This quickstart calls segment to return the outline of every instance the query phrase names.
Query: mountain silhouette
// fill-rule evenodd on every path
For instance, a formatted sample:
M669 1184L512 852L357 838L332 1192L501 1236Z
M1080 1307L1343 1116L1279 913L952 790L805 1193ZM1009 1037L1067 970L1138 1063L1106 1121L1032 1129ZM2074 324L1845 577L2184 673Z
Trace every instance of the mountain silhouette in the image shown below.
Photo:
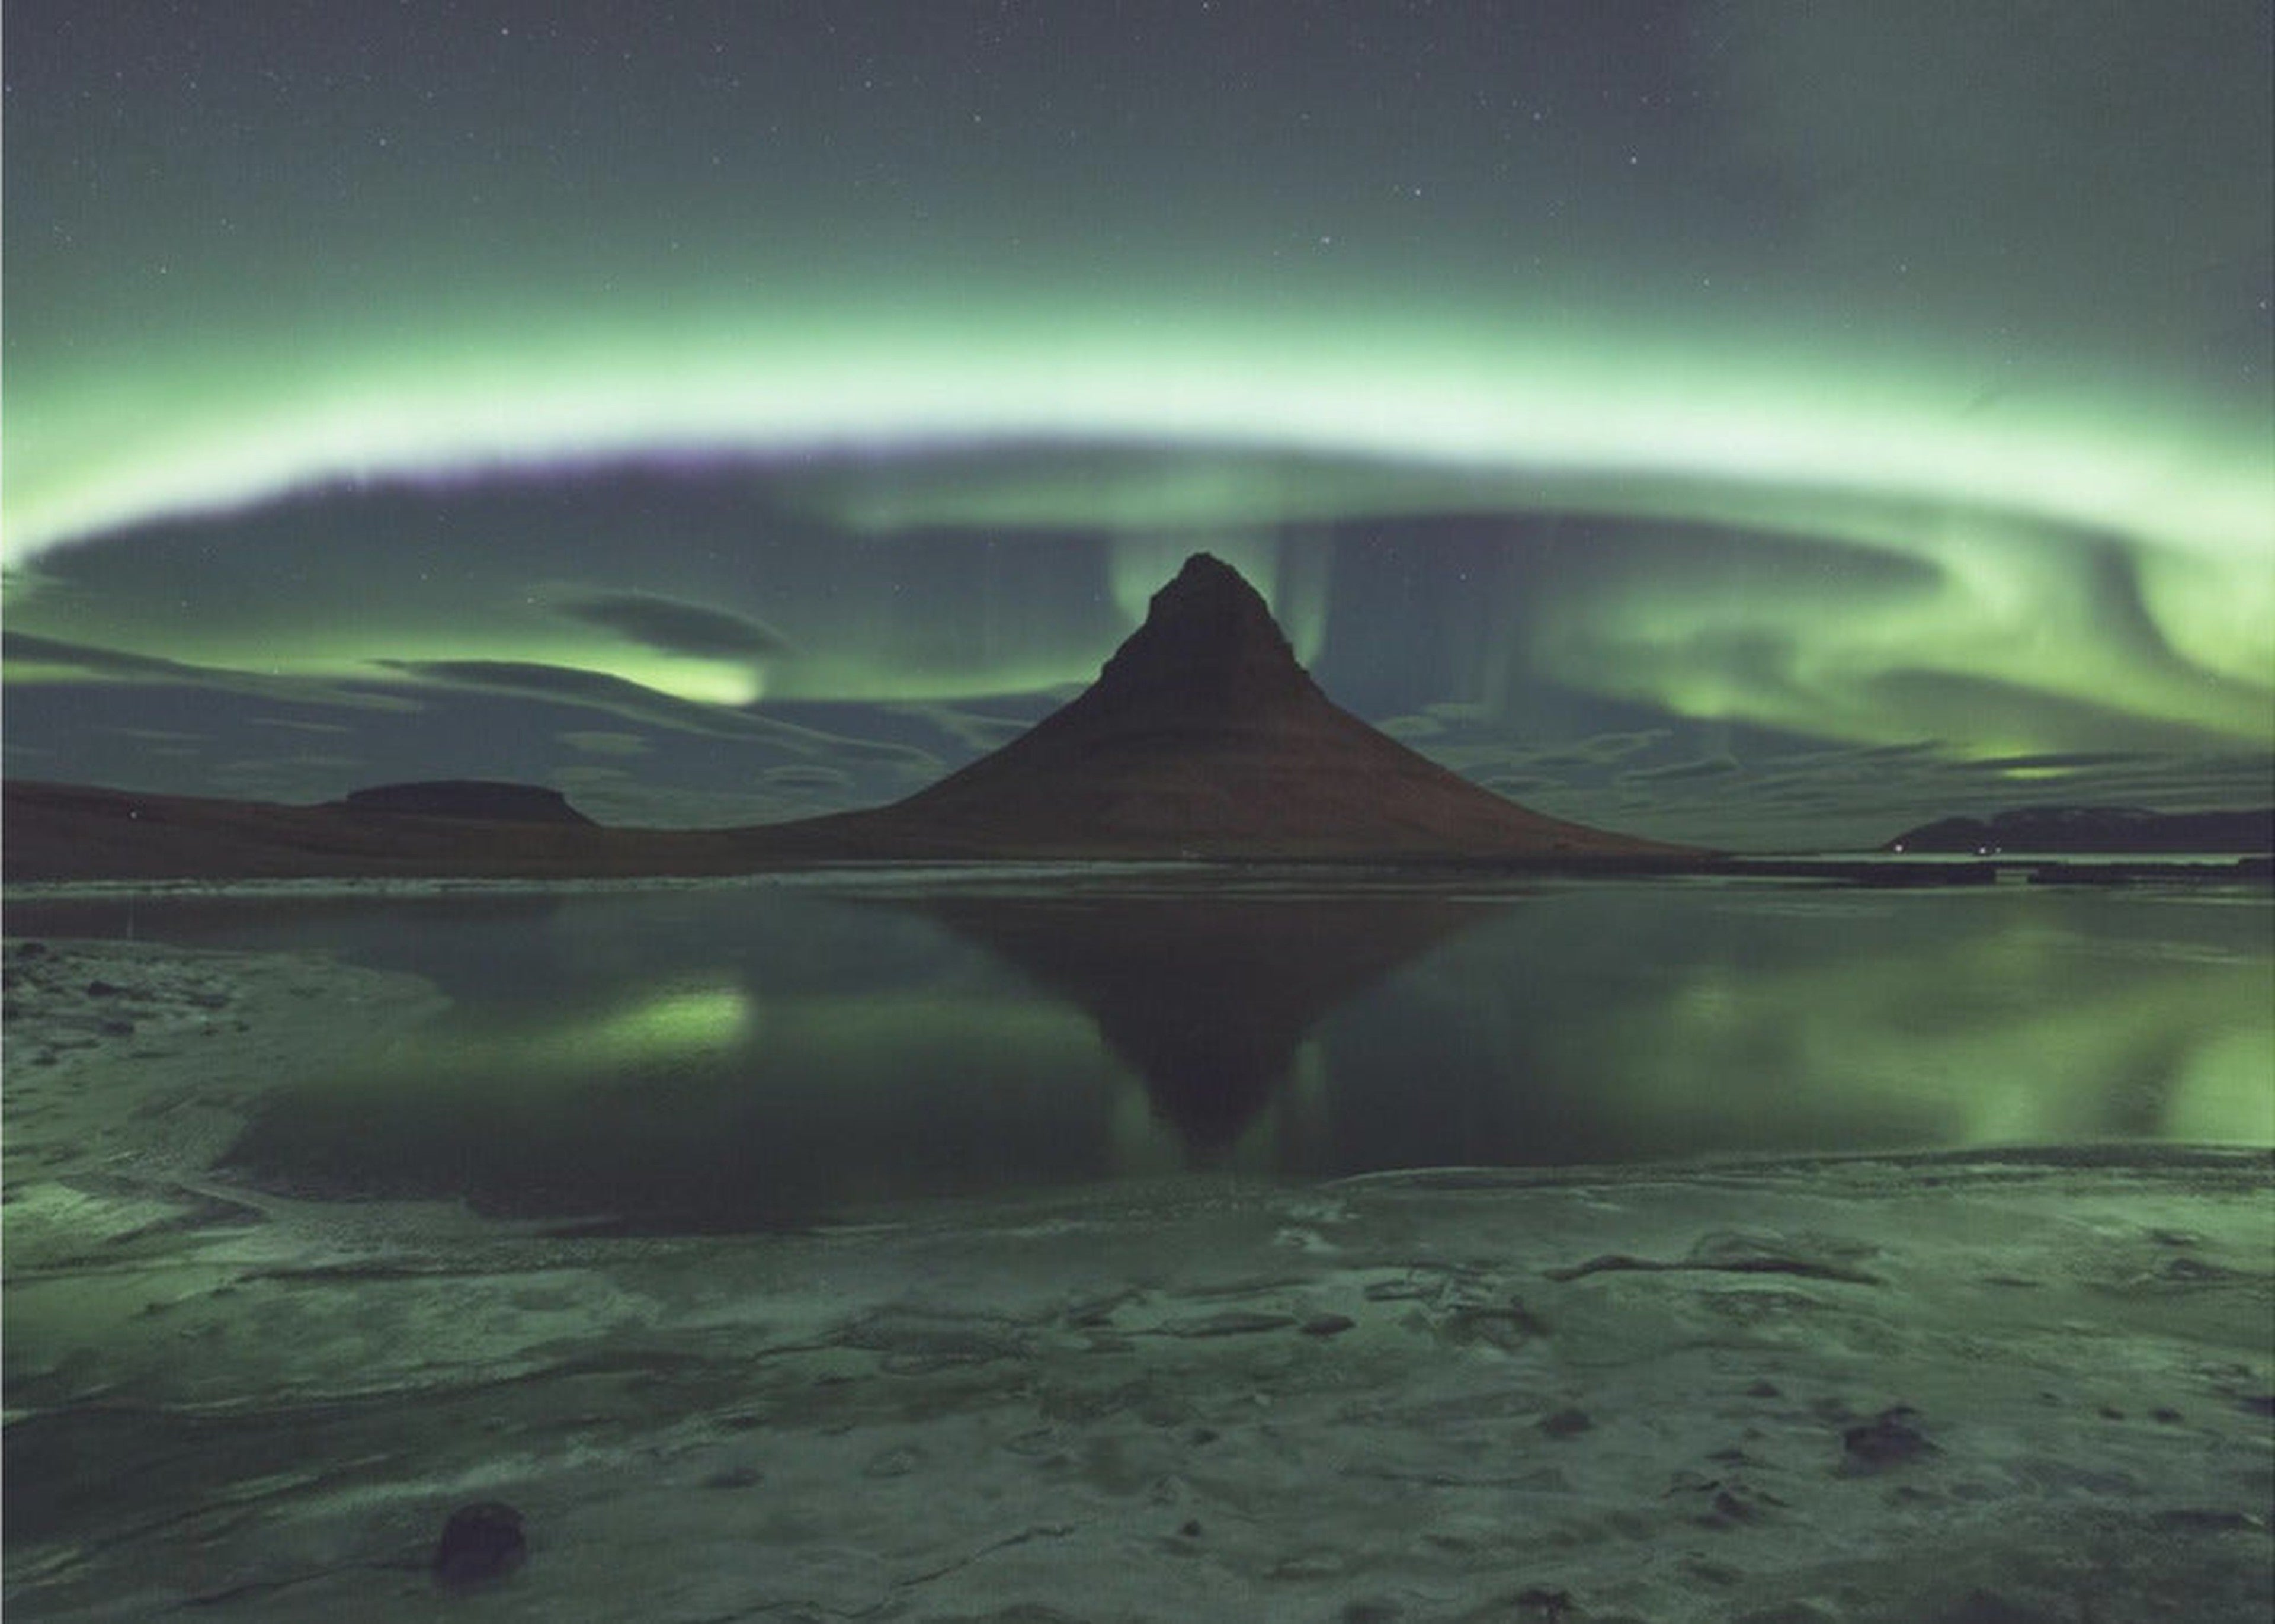
M1209 1155L1227 1148L1289 1081L1301 1045L1330 1014L1425 953L1479 925L1493 910L1440 895L975 895L955 893L880 902L935 919L1017 969L1036 986L1085 1010L1106 1043L1142 1077L1157 1114L1173 1125L1190 1149Z
M922 791L885 808L815 820L805 827L885 847L956 856L1395 857L1423 856L1675 856L1682 849L1546 817L1489 792L1430 760L1333 704L1303 668L1259 594L1228 564L1200 552L1152 598L1146 620L1111 656L1091 688L1015 740Z
M591 826L593 821L572 807L561 791L543 787L488 780L444 780L386 784L351 791L338 805L351 812L525 823L544 823Z
M1311 860L1476 859L1625 864L1656 871L1698 862L1708 854L1546 817L1474 785L1334 706L1305 673L1259 594L1228 564L1198 553L1153 597L1145 623L1112 654L1092 687L1017 738L913 796L883 807L779 824L709 829L632 829L590 824L550 789L457 782L381 788L324 805L296 806L6 780L8 837L0 859L9 881L136 877L520 876L566 879L664 874L724 874L826 861L1228 858Z
M1911 828L1887 842L1883 849L1901 852L2265 853L2275 850L2275 808L2164 812L2129 807L2084 807L2057 805L2007 810L1983 818L1955 816Z

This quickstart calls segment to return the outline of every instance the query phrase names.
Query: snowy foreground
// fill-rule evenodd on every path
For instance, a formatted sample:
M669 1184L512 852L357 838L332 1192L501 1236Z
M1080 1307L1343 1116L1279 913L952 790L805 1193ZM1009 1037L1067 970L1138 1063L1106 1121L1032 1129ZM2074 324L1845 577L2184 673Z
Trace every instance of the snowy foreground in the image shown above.
M1556 1175L1428 1171L1301 1189L1192 1179L1013 1201L930 1205L818 1234L632 1239L564 1237L440 1206L295 1201L242 1189L206 1170L263 1089L379 1047L435 1006L423 985L306 959L57 941L7 950L6 1605L12 1619L936 1620L1698 1620L2000 1624L2269 1617L2275 1182L2264 1153L2054 1154ZM432 1567L445 1518L478 1500L520 1513L526 1556L450 1584Z

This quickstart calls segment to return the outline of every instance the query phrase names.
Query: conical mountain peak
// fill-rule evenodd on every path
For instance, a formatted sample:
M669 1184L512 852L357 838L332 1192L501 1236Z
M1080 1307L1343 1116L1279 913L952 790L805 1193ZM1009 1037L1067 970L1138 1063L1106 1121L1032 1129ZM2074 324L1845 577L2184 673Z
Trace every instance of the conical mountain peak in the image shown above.
M1203 855L1306 857L1650 853L1670 849L1542 816L1474 785L1332 704L1301 666L1262 598L1230 565L1198 553L1152 599L1145 623L1112 654L1092 687L1005 745L895 805L828 821L880 849L960 855L1148 857Z
M1270 613L1261 594L1235 569L1208 552L1197 552L1188 556L1176 575L1155 592L1149 602L1149 620L1234 615L1270 623Z
M1094 691L1113 701L1180 702L1206 708L1283 699L1311 691L1311 684L1261 595L1233 568L1207 553L1195 553L1151 600L1146 619L1105 664Z

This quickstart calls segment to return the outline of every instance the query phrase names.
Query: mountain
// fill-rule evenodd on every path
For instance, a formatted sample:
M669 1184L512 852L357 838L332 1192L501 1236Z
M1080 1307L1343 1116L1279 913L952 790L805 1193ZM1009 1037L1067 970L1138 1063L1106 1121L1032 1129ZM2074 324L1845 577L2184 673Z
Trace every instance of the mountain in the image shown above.
M389 784L353 790L338 804L350 811L479 820L591 826L593 820L573 808L561 791L543 787L495 781L446 780Z
M2162 813L2136 808L2045 806L2002 811L1987 819L1954 816L1908 830L1887 843L1886 850L1901 852L2036 853L2174 853L2251 854L2275 851L2275 809Z
M849 839L943 856L1153 857L1674 857L1685 850L1546 817L1479 788L1332 704L1302 668L1260 596L1236 570L1207 554L1195 554L1151 601L1146 620L1108 660L1093 686L1017 739L918 794L888 807L813 822Z
M4 782L5 839L0 845L0 869L8 883L154 879L213 880L453 876L561 878L734 872L735 848L709 832L608 830L582 819L538 820L376 812L342 802L307 805L172 796L10 779Z
M82 786L7 782L4 874L10 881L93 879L410 876L572 878L730 873L819 861L964 859L1510 859L1669 867L1706 854L1546 817L1478 787L1333 705L1302 668L1259 595L1228 565L1198 553L1153 598L1145 621L1107 661L1092 687L1008 744L910 797L884 807L790 823L706 830L605 828L589 822L551 790L465 780L382 787L315 807L156 795Z

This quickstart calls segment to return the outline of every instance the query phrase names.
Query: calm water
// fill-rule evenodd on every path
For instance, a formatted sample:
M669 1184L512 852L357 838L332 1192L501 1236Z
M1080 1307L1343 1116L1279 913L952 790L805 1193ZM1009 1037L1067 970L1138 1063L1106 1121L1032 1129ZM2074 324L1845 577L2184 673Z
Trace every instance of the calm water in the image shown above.
M242 948L329 948L349 962L427 976L453 999L450 1014L382 1054L280 1085L230 1154L241 1177L308 1192L461 1197L501 1215L603 1218L643 1230L800 1224L905 1197L1102 1181L1211 1167L1253 1176L1315 1177L1440 1164L1546 1166L1742 1155L2118 1140L2269 1142L2275 1127L2275 902L2260 890L1984 888L1895 895L1765 882L1564 883L1515 889L1274 884L1193 890L1121 876L1076 883L998 876L993 882L748 883L674 890L362 900L138 901L131 927L142 939ZM11 933L122 934L127 903L14 906Z

